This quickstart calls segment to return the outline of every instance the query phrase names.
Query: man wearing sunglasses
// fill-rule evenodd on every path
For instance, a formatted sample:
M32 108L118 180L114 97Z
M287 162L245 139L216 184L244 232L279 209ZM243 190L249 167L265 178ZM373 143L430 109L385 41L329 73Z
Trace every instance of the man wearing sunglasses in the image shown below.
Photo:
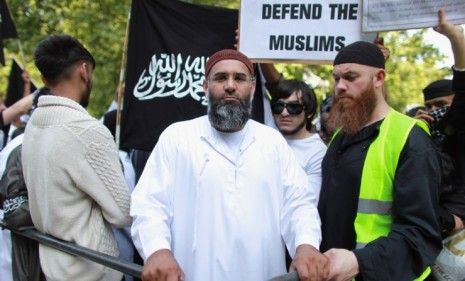
M439 158L423 122L394 111L386 102L383 91L386 74L383 54L377 46L371 43L359 41L346 46L335 56L333 74L335 85L332 107L328 121L332 127L339 128L331 142L322 164L322 184L318 208L321 216L323 241L320 248L330 259L330 280L380 280L424 280L432 270L428 267L433 264L441 248L441 237L437 218L438 202L438 191L441 179Z
M321 185L321 163L327 148L317 133L311 133L312 127L312 121L315 115L317 106L316 96L311 88L304 81L295 80L281 80L271 92L272 96L271 104L271 108L276 126L285 138L290 147L292 148L300 164L306 172L309 181L310 187L314 189L318 199Z
M250 120L252 99L255 88L253 65L247 57L238 51L226 49L213 54L206 63L204 87L208 101L208 114L192 120L176 123L167 128L160 137L132 194L131 214L134 218L132 234L135 245L145 262L142 280L223 280L266 280L286 272L285 253L286 246L294 259L290 269L297 271L301 280L325 280L329 268L328 259L317 250L320 242L320 222L316 207L316 194L308 185L305 174L283 137L274 129Z

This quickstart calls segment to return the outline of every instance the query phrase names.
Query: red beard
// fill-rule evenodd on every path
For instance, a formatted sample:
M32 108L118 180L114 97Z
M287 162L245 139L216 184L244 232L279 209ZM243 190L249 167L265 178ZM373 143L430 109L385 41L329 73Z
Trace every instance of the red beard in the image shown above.
M357 97L342 97L338 95L334 96L334 98L328 120L328 125L333 128L340 128L345 133L349 135L353 135L360 131L368 122L375 108L377 100L372 83L368 88Z

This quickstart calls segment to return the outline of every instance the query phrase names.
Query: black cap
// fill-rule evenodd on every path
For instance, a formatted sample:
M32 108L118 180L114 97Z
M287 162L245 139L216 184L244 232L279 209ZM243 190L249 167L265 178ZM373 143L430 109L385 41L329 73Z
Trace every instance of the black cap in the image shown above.
M343 47L335 57L333 65L337 65L347 63L354 63L369 66L385 69L385 60L383 54L377 45L368 42L362 41L358 41Z
M431 83L426 87L423 89L424 99L425 101L440 97L448 96L454 94L452 90L452 80L446 79L441 79L443 80L438 80Z

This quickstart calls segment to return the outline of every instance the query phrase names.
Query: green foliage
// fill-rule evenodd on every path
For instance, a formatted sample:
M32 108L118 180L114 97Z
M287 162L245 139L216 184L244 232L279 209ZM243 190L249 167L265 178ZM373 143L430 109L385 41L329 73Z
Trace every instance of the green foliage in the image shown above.
M97 67L94 73L94 85L89 110L94 116L100 116L105 110L114 97L118 84L127 18L130 7L130 0L71 0L67 1L55 0L17 0L7 1L18 31L24 56L20 51L18 40L13 39L5 40L5 52L7 59L7 65L0 68L0 93L6 90L8 73L10 68L10 58L16 56L21 64L25 64L37 86L41 86L40 76L33 63L33 52L38 42L48 34L61 33L67 33L79 39L93 54L97 62ZM390 104L395 108L402 111L406 105L413 103L421 103L421 89L431 81L442 78L451 72L446 69L439 69L435 67L436 63L444 58L438 51L435 46L427 45L423 40L425 30L404 32L388 32L384 34L386 45L391 51L391 56L387 64L387 80L386 84ZM288 78L302 79L306 73L312 72L324 80L329 81L329 86L315 89L319 100L332 92L333 82L331 73L332 67L327 65L277 64L277 68ZM189 3L220 6L239 9L240 0L188 0Z
M401 111L405 110L407 105L415 103L419 104L423 104L422 90L426 85L435 80L443 78L452 72L448 69L440 69L436 66L437 62L442 61L444 57L435 46L425 43L423 39L426 29L421 30L396 32L389 32L385 34L385 38L386 46L391 50L391 55L387 62L386 68L387 72L387 80L386 84L388 101L393 108Z
M17 0L8 2L9 8L16 25L25 58L21 58L17 39L6 40L6 55L11 58L14 53L22 65L26 60L26 68L31 74L36 85L41 86L40 76L33 63L33 52L39 41L47 35L64 33L69 34L77 38L86 46L96 59L97 65L93 77L93 89L90 104L88 109L95 116L101 115L114 97L118 83L121 63L121 59L128 14L130 7L130 0L102 0L98 1L86 0L61 1L57 0ZM9 66L0 69L1 77L1 85L5 87Z
M387 32L383 35L385 44L391 53L386 65L387 78L386 82L387 96L389 104L397 110L403 112L409 104L423 104L422 90L426 85L435 80L442 79L451 73L450 69L436 67L437 63L441 61L445 58L434 45L424 43L424 36L426 29L416 30L396 32ZM332 66L327 65L277 64L277 69L284 73L287 78L291 78L302 79L304 73L310 71L324 80L329 81L330 87L316 88L315 91L319 100L332 93L334 86L334 82L332 78Z

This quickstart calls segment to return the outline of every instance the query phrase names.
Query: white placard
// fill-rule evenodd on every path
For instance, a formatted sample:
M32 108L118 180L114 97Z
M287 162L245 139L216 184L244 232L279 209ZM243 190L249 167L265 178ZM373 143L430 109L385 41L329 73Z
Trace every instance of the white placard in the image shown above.
M338 51L343 47L362 38L361 31L361 0L298 0L294 1L284 0L242 0L240 12L240 31L239 50L255 61L309 61L319 63L329 62L333 60Z
M438 17L437 12L442 7L445 9L448 21L457 24L465 23L465 0L363 0L363 23L362 28L363 32L399 30L438 26Z

